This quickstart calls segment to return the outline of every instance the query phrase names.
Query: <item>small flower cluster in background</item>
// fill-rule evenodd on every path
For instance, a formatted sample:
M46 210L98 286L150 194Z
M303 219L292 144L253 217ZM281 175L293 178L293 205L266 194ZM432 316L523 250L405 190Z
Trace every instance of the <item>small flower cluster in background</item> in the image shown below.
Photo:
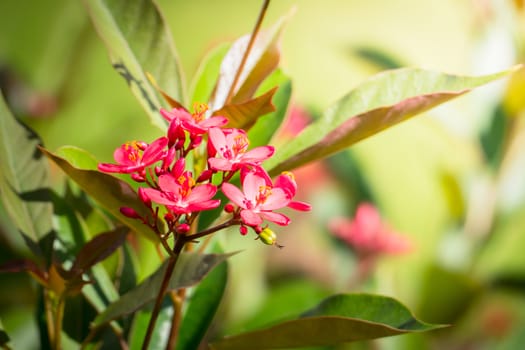
M372 204L364 202L360 204L357 209L353 220L341 217L333 218L329 223L329 229L337 237L343 241L356 252L359 257L364 258L374 257L391 254L401 254L409 252L412 248L412 244L408 238L395 232L384 223L377 209Z
M246 235L250 227L266 244L276 244L275 236L267 227L266 220L282 226L289 225L290 218L274 210L286 207L302 211L310 211L310 205L292 200L298 190L293 174L289 172L282 173L273 181L261 165L266 160L274 154L273 146L260 146L249 150L249 140L245 130L225 127L229 120L221 116L207 117L208 107L204 104L195 104L193 114L183 108L175 108L170 111L162 109L161 114L169 123L167 135L159 138L149 144L139 141L128 142L116 149L114 153L115 164L99 163L99 170L104 172L129 174L133 180L146 186L138 188L138 195L142 202L150 209L153 220L140 216L133 208L124 207L120 209L123 215L141 220L148 225L164 240L172 234L191 234L201 237L232 225L239 225L241 234ZM232 216L225 222L200 233L190 232L199 212L217 208L221 203L220 199L215 199L219 190L232 202L225 205L224 210ZM157 221L162 218L167 227L164 231L158 226ZM240 178L241 190L234 184Z

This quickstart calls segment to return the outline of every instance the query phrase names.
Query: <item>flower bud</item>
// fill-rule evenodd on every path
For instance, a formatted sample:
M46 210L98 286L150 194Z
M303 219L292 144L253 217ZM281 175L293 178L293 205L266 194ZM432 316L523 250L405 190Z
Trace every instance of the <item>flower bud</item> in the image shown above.
M201 135L192 135L191 137L191 141L190 148L192 149L197 147L201 144L203 139Z
M138 149L142 150L143 152L148 146L148 144L146 142L140 141L135 141L134 143Z
M138 219L142 218L141 217L133 208L127 207L122 207L118 210L120 210L121 214L129 218Z
M142 175L137 173L133 173L132 175L131 173L131 177L134 181L139 182L143 182L145 181L145 177Z
M172 213L169 212L164 215L164 218L166 222L171 222L175 220L175 218Z
M138 191L138 195L140 199L147 207L151 207L151 201L149 197L147 195L144 190L144 188L139 188Z
M246 226L242 225L239 228L240 234L244 236L248 233L248 228Z
M210 169L206 169L208 170L204 170L200 175L197 180L198 183L210 180L213 175L214 172Z
M188 224L184 223L179 225L178 225L176 229L176 232L180 234L184 234L190 231L190 226Z
M229 203L225 205L224 210L225 212L229 213L233 213L235 209L233 205L234 204Z
M259 237L261 241L265 244L269 245L273 245L276 244L277 237L275 233L270 229L269 228L265 228L260 232L259 233Z

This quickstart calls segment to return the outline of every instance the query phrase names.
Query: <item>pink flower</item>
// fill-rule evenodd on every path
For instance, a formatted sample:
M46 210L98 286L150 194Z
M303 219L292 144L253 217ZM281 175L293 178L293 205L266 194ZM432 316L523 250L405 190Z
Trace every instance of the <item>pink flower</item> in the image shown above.
M175 108L170 111L163 109L160 110L161 115L170 123L168 134L171 141L174 138L184 138L184 129L193 135L202 135L210 128L224 126L228 121L225 117L217 116L206 118L205 113L208 108L204 103L195 107L196 111L192 114L183 108Z
M98 169L103 172L116 173L128 173L141 172L148 166L153 164L158 161L163 160L166 154L166 148L168 144L168 140L166 137L162 137L152 142L149 146L145 143L136 141L125 143L114 151L114 158L117 164L104 163L98 164Z
M188 214L194 212L216 208L220 204L220 200L212 200L217 191L217 187L211 184L195 185L195 181L192 177L190 172L184 170L184 159L179 159L175 164L171 173L160 175L158 179L159 190L151 188L142 188L142 194L150 200L156 203L164 205L175 214Z
M295 192L293 185L289 181L279 177L274 185L266 172L261 168L257 168L256 171L245 171L241 174L243 191L231 184L225 182L222 186L222 190L226 196L235 204L241 208L240 214L243 224L253 227L259 227L265 219L283 226L288 225L290 221L288 217L282 214L273 212L273 210L289 206L295 209L306 210L310 208L306 203L290 202ZM289 178L287 175L281 175Z
M214 158L209 158L208 161L210 168L221 171L235 171L239 169L244 165L251 166L256 166L273 155L275 149L271 146L260 146L248 151L249 141L245 132L239 129L228 129L210 128L209 131L209 153L215 156Z
M384 224L376 208L372 205L368 203L361 203L357 209L354 219L350 220L346 218L335 218L329 222L329 229L338 237L344 241L363 256L371 256L381 254L400 254L408 252L411 248L411 242L405 237L400 235L393 231Z

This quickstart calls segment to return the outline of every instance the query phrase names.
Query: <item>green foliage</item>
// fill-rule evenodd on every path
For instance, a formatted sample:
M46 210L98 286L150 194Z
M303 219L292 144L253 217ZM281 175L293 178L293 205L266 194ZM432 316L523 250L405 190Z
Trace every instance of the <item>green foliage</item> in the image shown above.
M223 296L228 278L228 262L224 261L215 268L200 282L191 295L181 326L176 349L192 349L198 347L212 322Z
M317 346L332 345L346 342L378 338L388 336L429 330L438 328L441 326L427 324L418 320L409 312L407 308L392 298L363 294L333 295L320 302L319 305L301 314L298 318L282 322L272 326L238 335L227 337L212 343L211 348L216 350L227 349L231 350L248 348L255 349L284 348L294 348L308 346Z
M150 73L167 93L179 101L184 101L184 90L182 74L171 35L155 3L150 0L131 1L109 0L85 0L84 4L98 33L106 45L114 68L125 79L131 90L150 117L151 122L162 130L166 129L166 124L158 112L161 106L159 96L146 77L146 73Z
M3 205L20 232L27 238L35 243L52 232L52 205L50 201L49 190L50 185L48 164L38 148L41 144L39 137L30 129L19 121L11 113L0 95L0 169L0 193Z
M159 269L148 278L136 287L120 297L117 301L109 305L108 308L97 317L93 324L95 326L99 326L112 320L133 312L137 310L149 302L154 300L157 295L160 288L167 265L165 262ZM190 287L198 283L217 265L232 255L230 254L208 254L184 253L179 258L174 271L169 280L169 285L168 290L173 290Z

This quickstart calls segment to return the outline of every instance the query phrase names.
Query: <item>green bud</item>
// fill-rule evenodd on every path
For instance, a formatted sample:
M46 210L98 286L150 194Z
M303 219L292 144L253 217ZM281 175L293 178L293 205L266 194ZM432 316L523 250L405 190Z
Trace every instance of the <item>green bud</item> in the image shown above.
M265 228L259 233L259 237L261 241L265 244L269 245L273 245L276 244L277 237L275 233L270 229L269 228Z

